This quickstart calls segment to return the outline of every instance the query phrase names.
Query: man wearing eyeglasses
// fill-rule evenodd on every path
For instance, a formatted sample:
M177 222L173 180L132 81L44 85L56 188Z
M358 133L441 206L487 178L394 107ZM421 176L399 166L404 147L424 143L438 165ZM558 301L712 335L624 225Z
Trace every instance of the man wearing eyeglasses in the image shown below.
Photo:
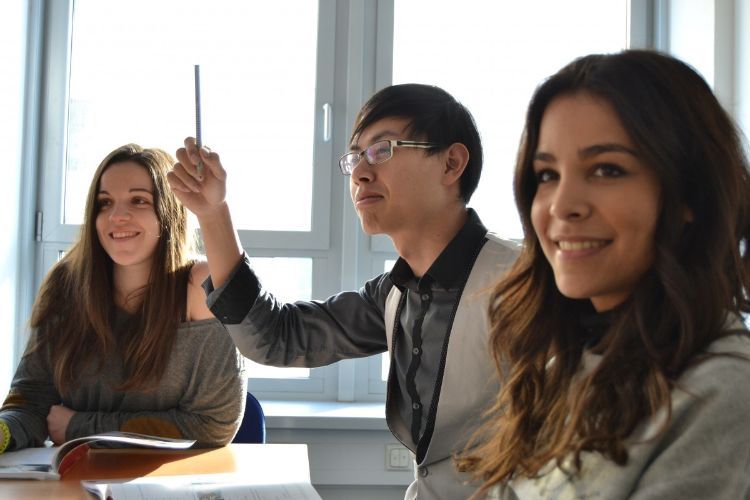
M388 234L400 256L392 270L368 281L359 291L342 292L323 301L299 302L282 306L261 286L238 242L225 200L226 175L217 154L206 149L197 150L191 137L177 153L178 162L168 178L176 194L197 217L201 226L211 275L204 285L212 312L223 322L242 354L257 362L275 366L316 367L343 359L375 355L388 350L392 360L388 380L386 415L390 431L415 454L416 476L405 498L434 499L467 498L476 489L454 470L451 455L462 449L484 407L493 400L498 388L494 367L487 353L489 290L516 258L515 246L488 233L475 212L466 206L478 183L482 166L482 146L470 112L441 88L408 83L389 87L375 94L359 112L348 150L339 160L340 171L350 178L351 197L365 234ZM207 166L202 176L195 167L201 161Z

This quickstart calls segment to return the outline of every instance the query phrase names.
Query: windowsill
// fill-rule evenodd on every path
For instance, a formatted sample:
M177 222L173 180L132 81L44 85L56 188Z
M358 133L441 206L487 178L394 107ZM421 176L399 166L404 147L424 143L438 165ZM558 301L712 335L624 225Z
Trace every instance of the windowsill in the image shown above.
M385 420L385 406L383 402L344 402L262 400L261 404L264 411L267 428L290 429L364 430L370 430L377 431L388 430Z

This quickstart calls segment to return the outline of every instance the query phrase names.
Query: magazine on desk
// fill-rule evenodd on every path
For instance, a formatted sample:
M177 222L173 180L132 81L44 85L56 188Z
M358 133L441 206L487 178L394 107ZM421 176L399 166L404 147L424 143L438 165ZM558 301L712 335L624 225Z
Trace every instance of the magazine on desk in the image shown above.
M66 442L58 447L45 447L29 448L0 454L0 479L59 479L79 460L85 456L90 448L102 447L113 448L118 447L152 448L174 450L183 450L191 447L196 441L190 440L165 438L135 433L112 431L74 439Z
M157 498L163 500L322 500L310 482L270 483L254 482L233 474L207 474L205 475L145 477L128 480L113 480L81 481L82 487L102 500L145 500Z

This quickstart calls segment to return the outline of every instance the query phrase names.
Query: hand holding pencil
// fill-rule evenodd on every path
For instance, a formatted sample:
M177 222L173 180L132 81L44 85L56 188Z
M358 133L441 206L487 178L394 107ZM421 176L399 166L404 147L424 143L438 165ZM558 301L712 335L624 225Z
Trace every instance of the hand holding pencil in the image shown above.
M195 110L196 134L195 139L197 148L200 149L202 146L202 129L200 85L200 65L195 64L194 68ZM203 162L199 158L197 166L197 170L200 175L203 175L204 166Z
M195 138L189 137L184 140L184 146L176 151L177 162L167 176L171 188L177 197L187 209L199 216L206 215L225 205L226 191L226 172L222 165L218 154L205 146L198 149ZM198 166L201 161L204 166L203 173L199 173Z

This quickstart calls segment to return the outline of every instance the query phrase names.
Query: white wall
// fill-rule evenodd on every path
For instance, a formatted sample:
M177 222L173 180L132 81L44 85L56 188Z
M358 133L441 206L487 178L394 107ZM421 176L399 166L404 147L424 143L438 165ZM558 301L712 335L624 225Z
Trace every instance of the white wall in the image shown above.
M18 238L21 200L23 109L25 62L26 1L12 0L3 4L3 27L0 31L0 67L2 71L0 81L0 149L2 153L2 195L0 201L0 276L0 368L0 398L4 399L13 373L14 357L16 350L17 326L26 320L17 321L17 291L19 287L19 251Z
M734 107L735 117L744 131L746 138L750 137L750 0L735 0L734 22L735 32L734 42L735 46L734 53L735 65L734 80L735 84ZM750 154L750 148L747 148L748 154Z
M385 445L397 442L388 430L377 431L369 430L276 429L268 428L267 441L271 443L307 443L311 482L323 500L402 500L407 487L413 478L413 469L406 472L387 471L385 467Z

